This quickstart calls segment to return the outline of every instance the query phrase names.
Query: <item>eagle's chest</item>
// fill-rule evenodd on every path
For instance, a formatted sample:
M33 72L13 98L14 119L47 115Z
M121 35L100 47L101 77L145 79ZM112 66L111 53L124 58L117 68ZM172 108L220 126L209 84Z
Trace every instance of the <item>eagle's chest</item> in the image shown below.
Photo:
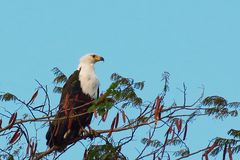
M82 90L84 94L87 94L92 98L96 99L97 97L97 93L99 85L99 80L97 78L95 73L90 71L86 72L88 71L81 71L79 75L79 78Z

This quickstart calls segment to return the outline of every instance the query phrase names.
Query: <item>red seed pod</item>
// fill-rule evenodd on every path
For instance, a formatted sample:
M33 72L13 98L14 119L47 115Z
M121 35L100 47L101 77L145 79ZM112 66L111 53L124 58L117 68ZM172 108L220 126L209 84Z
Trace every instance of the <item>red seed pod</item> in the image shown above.
M205 160L209 160L208 155L209 154L204 154Z
M161 105L159 109L159 119L161 119L161 114L163 109L163 105Z
M108 112L107 110L102 117L103 122L105 122L107 118Z
M172 134L172 125L170 126L169 127L165 135L166 139L167 141L168 139L168 137L171 132Z
M158 96L157 96L155 101L156 103L154 114L154 117L156 121L159 120L160 106L161 102L161 98Z
M124 111L122 111L122 117L124 124L126 121L126 115Z
M116 117L115 128L119 127L118 126L119 120L119 113L117 113Z
M202 155L206 157L206 155L208 159L208 154L218 145L215 141L209 148L208 146L208 150Z
M173 130L171 139L171 143L174 141L175 129L174 127Z
M28 105L33 103L36 98L38 94L38 89L32 96L29 102L27 103Z
M16 120L17 116L17 112L13 113L11 116L8 124L9 124L8 128L12 128L12 127L14 124Z
M182 121L182 119L179 119L179 128L178 132L179 134L182 128L183 119Z
M229 160L233 160L231 147L229 143L228 150Z
M30 154L29 153L29 151L31 144L31 139L30 142L29 142L27 147L26 150L26 155Z
M154 112L154 117L155 121L158 121L159 119L159 108L156 108Z
M162 98L158 96L156 98L156 108L159 108L161 103Z
M227 145L226 143L223 151L223 160L227 159L226 158L227 146Z
M171 126L169 128L167 132L172 133L173 128L173 124L171 124Z
M108 138L109 137L111 136L115 125L116 119L116 117L115 117L112 122L110 130L108 134Z
M175 124L177 128L179 134L182 128L182 119L175 119L174 122L175 120Z
M214 148L218 146L217 142L214 142L209 148L207 152L210 153Z
M35 145L33 141L30 146L30 156L34 156L34 147Z
M165 139L162 149L162 153L164 153L166 148L166 145L168 141L169 133L170 133L169 130L171 128L169 128L166 133L165 136L166 136ZM171 126L170 125L170 127L171 127Z
M37 150L37 147L38 143L36 141L36 143L33 150L33 151L34 156Z
M187 135L188 126L187 122L185 125L184 132L183 140L185 140Z
M15 143L18 138L19 140L19 138L21 134L21 130L18 128L12 137L9 142L9 144Z

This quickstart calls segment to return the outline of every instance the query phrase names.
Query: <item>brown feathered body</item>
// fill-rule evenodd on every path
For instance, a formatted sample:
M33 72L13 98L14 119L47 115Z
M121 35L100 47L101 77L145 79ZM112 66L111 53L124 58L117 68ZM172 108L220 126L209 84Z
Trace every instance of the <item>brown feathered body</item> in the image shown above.
M92 56L94 55L87 55L81 59L79 68L70 76L63 87L58 111L56 114L54 121L51 122L48 130L46 135L47 143L49 147L58 146L58 151L62 151L68 145L74 142L74 140L82 136L85 127L89 126L92 118L93 113L88 112L89 107L91 106L93 101L98 97L99 91L99 82L96 77L93 65L91 58L94 59L98 55ZM104 59L102 57L98 57L99 61Z

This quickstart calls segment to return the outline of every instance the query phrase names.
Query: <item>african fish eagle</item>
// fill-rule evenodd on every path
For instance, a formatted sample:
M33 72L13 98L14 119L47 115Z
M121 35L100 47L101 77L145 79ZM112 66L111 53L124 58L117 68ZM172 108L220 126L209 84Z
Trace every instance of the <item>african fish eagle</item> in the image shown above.
M70 76L63 87L58 111L53 122L51 122L48 131L46 135L47 143L49 147L57 146L59 151L63 150L69 143L69 142L83 135L84 128L90 125L91 120L93 113L87 112L89 107L90 107L92 102L99 96L99 81L97 78L94 67L94 64L99 61L104 61L104 58L96 54L92 53L84 56L80 58L80 63L77 70Z

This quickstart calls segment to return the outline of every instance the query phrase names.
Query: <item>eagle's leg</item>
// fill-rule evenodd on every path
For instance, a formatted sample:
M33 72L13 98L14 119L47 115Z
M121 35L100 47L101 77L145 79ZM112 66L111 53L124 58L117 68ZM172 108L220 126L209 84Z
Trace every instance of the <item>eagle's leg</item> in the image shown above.
M92 140L94 140L92 139L99 136L99 133L98 133L89 126L87 126L88 130L84 128L80 128L79 132L79 136L85 137L84 138L84 139L89 138Z
M89 132L84 128L81 127L79 130L79 136L86 137L84 136L88 135ZM84 139L86 139L85 137Z
M89 125L87 126L89 130L89 137L92 141L93 139L94 138L99 136L99 134L96 130L92 129Z

